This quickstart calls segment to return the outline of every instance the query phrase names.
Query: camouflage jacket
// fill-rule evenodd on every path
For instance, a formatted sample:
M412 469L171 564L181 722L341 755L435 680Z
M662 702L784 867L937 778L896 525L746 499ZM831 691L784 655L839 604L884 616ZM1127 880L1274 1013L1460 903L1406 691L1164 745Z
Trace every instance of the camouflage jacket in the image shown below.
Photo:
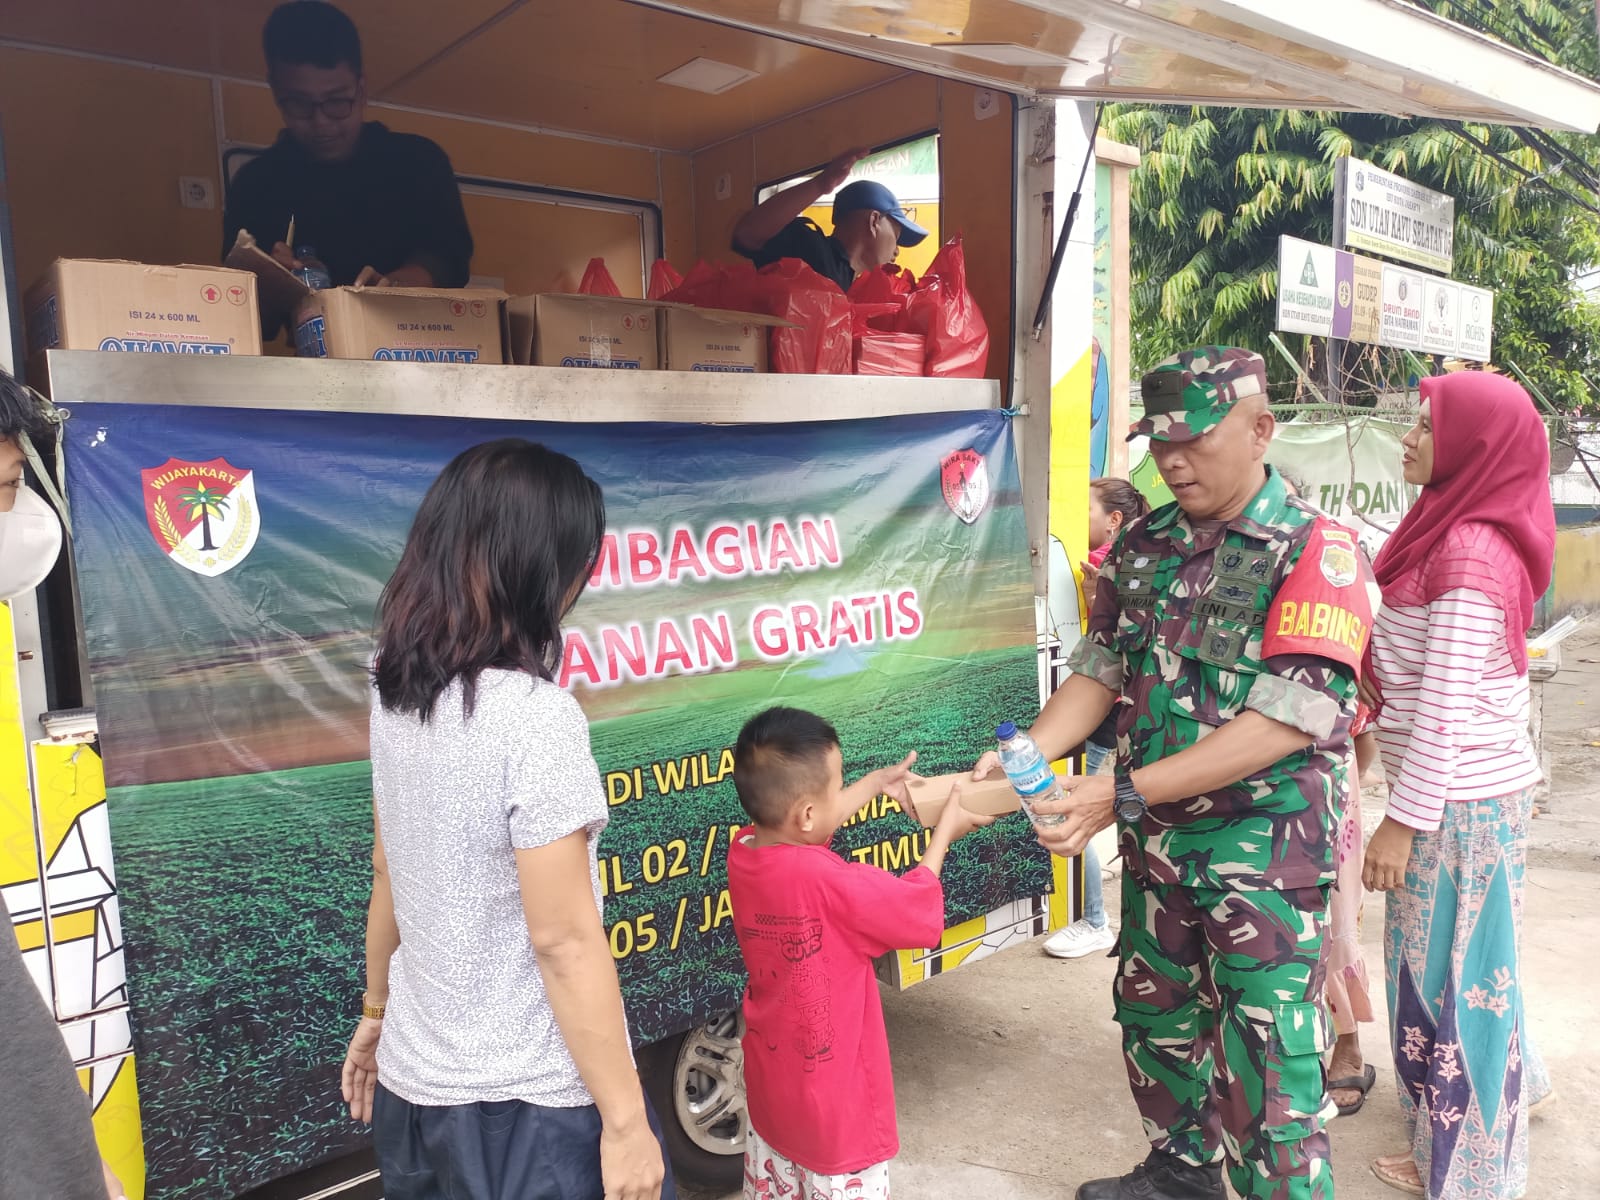
M1137 828L1121 828L1120 847L1130 868L1153 882L1213 889L1255 890L1325 885L1335 878L1334 835L1343 802L1349 732L1355 709L1355 681L1372 616L1365 586L1368 571L1352 534L1288 495L1278 474L1269 471L1266 483L1240 516L1227 523L1196 529L1175 503L1126 528L1101 572L1086 635L1068 660L1073 671L1094 677L1129 702L1117 707L1118 760L1129 771L1185 749L1248 708L1313 736L1313 744L1234 784L1178 803L1153 807Z

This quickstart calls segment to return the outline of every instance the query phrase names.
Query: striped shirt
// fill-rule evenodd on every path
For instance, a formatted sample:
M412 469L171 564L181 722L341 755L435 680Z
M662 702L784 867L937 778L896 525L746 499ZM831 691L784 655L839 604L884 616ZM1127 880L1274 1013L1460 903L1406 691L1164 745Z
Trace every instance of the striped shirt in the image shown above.
M1508 652L1504 612L1482 592L1459 587L1422 606L1384 606L1375 623L1372 644L1373 676L1383 699L1375 730L1391 791L1387 815L1417 830L1438 829L1446 803L1498 798L1536 784L1542 777L1529 735L1529 697L1527 675L1517 671Z

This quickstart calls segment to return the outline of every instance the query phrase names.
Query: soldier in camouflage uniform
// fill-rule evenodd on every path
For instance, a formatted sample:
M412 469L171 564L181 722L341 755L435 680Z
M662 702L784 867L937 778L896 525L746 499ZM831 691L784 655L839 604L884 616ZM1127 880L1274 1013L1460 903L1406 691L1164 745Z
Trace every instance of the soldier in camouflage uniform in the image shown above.
M1032 732L1048 757L1065 754L1117 708L1117 775L1069 779L1062 827L1040 833L1049 849L1068 856L1116 818L1124 866L1120 966L1113 993L1132 1090L1154 1149L1129 1175L1082 1184L1077 1200L1224 1200L1222 1161L1238 1194L1248 1200L1333 1200L1325 1120L1331 1115L1322 1056L1330 1043L1320 959L1357 673L1371 618L1362 561L1350 534L1292 498L1263 458L1273 430L1261 356L1234 348L1206 347L1176 355L1143 378L1146 417L1133 429L1152 438L1152 454L1178 500L1125 529L1102 570L1086 635L1070 656L1074 674L1051 699Z

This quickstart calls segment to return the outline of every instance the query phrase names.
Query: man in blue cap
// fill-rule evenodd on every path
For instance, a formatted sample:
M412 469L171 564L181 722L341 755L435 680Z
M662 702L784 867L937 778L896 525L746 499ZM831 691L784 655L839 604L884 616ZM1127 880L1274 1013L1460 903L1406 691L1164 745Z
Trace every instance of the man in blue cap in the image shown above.
M732 248L762 267L783 258L798 258L846 291L857 276L893 263L899 247L917 245L929 232L911 220L893 193L879 182L861 179L842 187L852 167L867 151L855 148L837 157L815 176L779 192L746 213L733 228ZM826 235L816 223L800 214L834 190L832 235Z

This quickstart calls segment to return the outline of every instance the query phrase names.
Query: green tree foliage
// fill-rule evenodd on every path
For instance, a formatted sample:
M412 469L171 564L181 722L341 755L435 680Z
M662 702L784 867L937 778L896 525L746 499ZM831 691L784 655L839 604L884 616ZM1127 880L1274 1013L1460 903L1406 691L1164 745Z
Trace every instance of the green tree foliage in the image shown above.
M1584 377L1600 382L1600 310L1573 282L1574 269L1600 263L1600 192L1586 165L1600 160L1600 138L1356 113L1116 105L1107 107L1103 132L1143 152L1131 182L1133 356L1139 370L1186 346L1216 342L1251 346L1267 352L1276 396L1293 387L1293 370L1267 347L1274 316L1278 235L1287 234L1329 244L1332 239L1333 162L1344 155L1363 158L1456 198L1455 278L1496 290L1495 358L1516 362L1551 400L1568 411L1600 408L1600 396ZM1498 0L1480 29L1583 72L1595 69L1594 9L1588 0ZM1342 368L1347 400L1395 376L1397 357L1352 349ZM1280 334L1319 380L1327 377L1323 340ZM1463 21L1479 11L1476 3L1439 0L1441 14Z

